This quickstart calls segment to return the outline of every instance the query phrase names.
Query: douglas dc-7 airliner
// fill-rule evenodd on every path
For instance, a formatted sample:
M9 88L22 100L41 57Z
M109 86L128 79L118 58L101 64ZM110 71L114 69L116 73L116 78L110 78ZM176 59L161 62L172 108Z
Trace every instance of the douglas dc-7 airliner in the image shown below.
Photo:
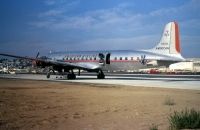
M76 77L73 70L78 68L80 76L80 70L85 70L89 72L97 72L97 79L104 79L105 77L103 71L107 70L111 71L120 70L133 70L141 68L144 68L149 65L156 66L167 66L173 63L186 60L181 56L180 50L179 31L178 24L175 22L169 22L165 27L160 41L154 48L146 50L134 51L136 50L130 50L98 51L86 51L64 52L53 52L48 54L50 55L43 57L39 57L39 52L35 58L25 57L12 55L8 54L0 54L0 55L24 59L28 59L34 61L38 67L43 67L43 68L47 67L49 70L47 74L47 78L50 78L50 75L56 71L57 71L59 75L65 75L67 79L75 79Z

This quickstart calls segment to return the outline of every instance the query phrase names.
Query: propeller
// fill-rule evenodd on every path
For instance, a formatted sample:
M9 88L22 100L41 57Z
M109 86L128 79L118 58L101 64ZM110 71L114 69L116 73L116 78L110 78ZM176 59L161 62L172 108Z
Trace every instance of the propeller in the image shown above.
M40 53L38 52L36 56L36 60L37 59Z
M147 55L141 55L141 61L140 59L141 64L145 65L147 63L146 56Z
M36 65L40 63L37 61L37 60L39 57L39 53L40 55L39 51L36 56L36 60L35 60L34 59L32 63L34 67L38 66Z

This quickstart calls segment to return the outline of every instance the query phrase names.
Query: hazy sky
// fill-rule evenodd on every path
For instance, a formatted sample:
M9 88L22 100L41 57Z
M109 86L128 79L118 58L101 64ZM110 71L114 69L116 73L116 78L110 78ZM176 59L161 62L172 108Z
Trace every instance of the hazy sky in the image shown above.
M13 54L34 56L39 51L43 54L47 54L50 50L54 51L77 50L108 50L131 49L135 50L140 49L147 49L152 47L159 42L165 24L171 21L175 21L179 22L182 53L184 57L200 57L200 0L122 0L0 0L0 53L9 53Z

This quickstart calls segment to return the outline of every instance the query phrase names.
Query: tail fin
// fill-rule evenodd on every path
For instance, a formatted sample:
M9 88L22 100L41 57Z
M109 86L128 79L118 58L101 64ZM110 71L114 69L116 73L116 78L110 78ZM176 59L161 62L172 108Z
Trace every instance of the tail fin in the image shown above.
M166 55L180 55L181 51L180 47L179 34L179 28L177 23L175 22L171 22L167 24L166 25L163 32L161 39L157 46L156 46L152 49L148 50L152 52L161 54Z

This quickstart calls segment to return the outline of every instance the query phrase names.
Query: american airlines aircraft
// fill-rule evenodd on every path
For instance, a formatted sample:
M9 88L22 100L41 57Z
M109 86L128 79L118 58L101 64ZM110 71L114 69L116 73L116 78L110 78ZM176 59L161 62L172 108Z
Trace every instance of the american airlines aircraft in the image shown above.
M59 75L65 75L67 79L75 79L76 77L73 70L78 68L80 76L80 70L85 70L89 72L97 72L97 79L104 79L105 77L103 71L107 70L111 71L118 70L135 70L140 68L144 68L148 66L167 66L173 63L185 60L181 55L179 36L179 30L177 22L169 22L165 27L160 41L154 48L146 50L142 50L138 51L132 50L97 51L86 51L64 52L52 52L47 56L39 57L39 52L36 57L37 58L32 58L12 55L6 54L0 54L0 55L18 58L27 59L35 61L36 65L43 68L48 67L49 70L47 74L47 78L50 78L50 75L56 71L57 71Z

